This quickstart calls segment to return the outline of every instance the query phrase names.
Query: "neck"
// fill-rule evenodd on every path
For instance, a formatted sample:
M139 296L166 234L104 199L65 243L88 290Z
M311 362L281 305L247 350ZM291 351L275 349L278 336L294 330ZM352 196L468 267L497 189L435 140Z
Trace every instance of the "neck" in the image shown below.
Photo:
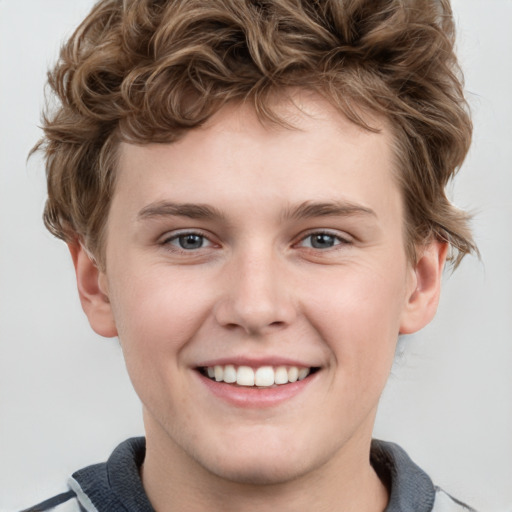
M357 439L351 440L343 446L343 452L335 455L323 465L289 481L263 484L240 483L224 478L209 471L194 460L161 431L150 428L147 432L146 455L141 474L143 485L154 509L163 512L200 512L207 510L214 512L227 512L243 510L261 512L275 509L284 512L293 512L300 510L359 512L384 512L388 501L388 491L369 463L370 439L365 442Z

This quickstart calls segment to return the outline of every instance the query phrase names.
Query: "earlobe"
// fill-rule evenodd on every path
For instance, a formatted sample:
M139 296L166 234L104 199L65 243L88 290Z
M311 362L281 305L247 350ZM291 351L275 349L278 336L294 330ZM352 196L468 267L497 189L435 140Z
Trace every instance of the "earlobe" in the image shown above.
M92 329L98 334L105 337L112 337L117 336L117 332L111 306L108 295L107 283L105 273L99 270L96 264L88 253L80 243L81 242L78 241L68 244L75 269L79 295L82 307L87 316Z
M400 334L410 334L416 332L424 327L432 320L435 315L439 301L440 295L442 274L447 256L448 244L440 241L434 241L423 247L418 260L412 269L413 275L412 285L403 312L400 327Z

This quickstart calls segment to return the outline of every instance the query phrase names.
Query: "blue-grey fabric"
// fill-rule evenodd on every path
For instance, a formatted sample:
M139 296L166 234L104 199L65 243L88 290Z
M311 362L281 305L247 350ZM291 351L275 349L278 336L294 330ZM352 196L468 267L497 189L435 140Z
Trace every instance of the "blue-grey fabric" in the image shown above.
M432 510L435 498L435 489L432 481L426 473L413 463L404 450L396 444L373 440L371 454L371 463L381 480L387 485L390 492L390 500L387 512L399 512L409 510L417 512L428 512Z
M127 440L116 448L106 463L87 467L74 473L72 477L79 485L82 490L99 512L155 512L144 491L139 474L139 469L144 459L145 453L145 439L141 437Z
M22 512L41 512L45 511L64 512L155 512L145 494L139 474L140 467L145 457L145 439L140 437L127 440L116 448L106 463L96 464L77 471L73 474L69 484L71 492L57 496ZM474 510L455 499L434 485L428 475L413 462L402 448L393 443L373 440L371 450L371 464L390 492L390 500L385 512L466 512Z
M380 478L387 486L390 492L390 500L385 512L405 512L409 511L420 512L435 512L435 505L440 493L444 493L453 504L453 511L461 510L474 511L470 507L452 498L439 488L435 487L429 476L415 464L401 447L394 443L373 440L371 450L371 464ZM458 505L463 508L454 508Z

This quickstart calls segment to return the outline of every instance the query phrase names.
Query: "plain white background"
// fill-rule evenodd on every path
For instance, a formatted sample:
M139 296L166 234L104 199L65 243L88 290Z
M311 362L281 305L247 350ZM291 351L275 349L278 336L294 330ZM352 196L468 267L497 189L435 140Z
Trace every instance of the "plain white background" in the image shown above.
M0 469L0 511L15 511L64 490L67 475L85 465L104 460L116 444L128 436L142 434L140 407L126 374L117 341L101 339L92 333L79 306L71 262L64 245L45 232L41 219L45 195L43 166L38 156L25 163L28 151L40 135L38 126L46 68L56 60L59 45L91 7L92 0L0 0ZM420 465L445 489L484 512L512 512L512 257L512 58L512 0L455 0L453 5L458 25L458 48L465 71L469 100L474 111L475 133L473 148L451 192L457 205L475 210L474 230L482 253L482 262L469 257L455 274L446 278L438 317L426 330L403 340L404 354L398 359L383 398L375 433L377 437L398 441Z

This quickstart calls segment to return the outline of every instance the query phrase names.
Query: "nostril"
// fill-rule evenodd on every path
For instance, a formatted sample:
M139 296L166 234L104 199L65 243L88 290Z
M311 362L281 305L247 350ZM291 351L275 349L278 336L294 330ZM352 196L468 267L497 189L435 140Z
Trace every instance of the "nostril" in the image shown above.
M229 331L235 331L240 329L244 331L250 335L256 335L261 333L266 330L271 329L271 330L284 328L286 326L286 322L280 321L274 321L263 327L256 325L245 325L232 322L224 324L223 328Z
M289 289L270 267L266 268L248 266L241 275L234 274L232 280L228 280L225 286L216 298L213 311L217 323L228 329L234 329L234 324L248 333L258 333L270 327L274 329L283 327L292 323L297 315L294 293ZM269 264L273 264L273 259Z

